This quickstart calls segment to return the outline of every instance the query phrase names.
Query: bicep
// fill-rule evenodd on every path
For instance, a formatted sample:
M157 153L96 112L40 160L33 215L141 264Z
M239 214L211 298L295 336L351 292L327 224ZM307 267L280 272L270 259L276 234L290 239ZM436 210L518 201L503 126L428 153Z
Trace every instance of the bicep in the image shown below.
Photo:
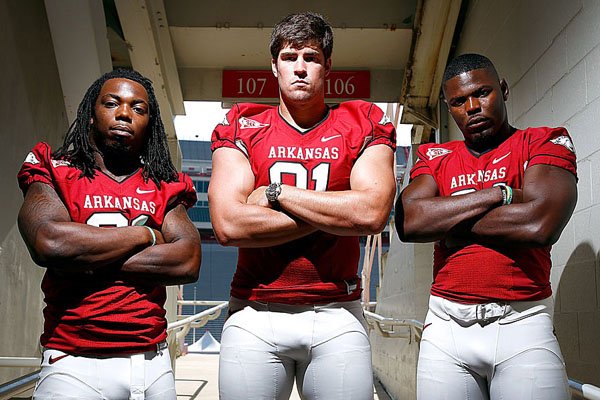
M165 216L161 230L161 231L166 243L172 243L182 239L190 240L199 244L200 241L198 231L189 217L184 206L180 204L169 211Z
M385 145L376 145L366 149L353 166L350 178L350 185L352 190L372 190L385 195L394 195L396 186L395 184L394 165L394 154L391 148Z
M553 224L562 227L566 224L574 209L577 199L577 185L575 176L571 173L561 168L549 165L539 164L528 168L524 174L523 189L523 202L530 204L533 209L533 215L538 215Z
M238 150L227 148L219 148L213 153L212 162L212 171L210 183L208 191L209 201L211 204L211 208L219 209L232 202L245 203L249 195L254 189L255 180L248 159Z
M70 222L71 218L64 204L54 189L50 186L44 183L35 182L29 187L24 198L24 200L18 215L18 225L24 239L28 245L33 245L35 241L35 236L39 227L47 223Z

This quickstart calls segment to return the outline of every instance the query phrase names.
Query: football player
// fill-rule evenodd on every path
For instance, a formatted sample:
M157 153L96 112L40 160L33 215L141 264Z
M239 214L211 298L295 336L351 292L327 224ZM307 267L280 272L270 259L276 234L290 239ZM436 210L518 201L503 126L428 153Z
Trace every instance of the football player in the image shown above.
M221 244L239 247L238 263L231 287L230 316L224 325L221 346L219 381L220 399L288 399L295 379L302 399L372 399L373 394L370 344L360 301L360 284L357 274L359 255L359 236L379 233L387 224L396 190L394 171L395 129L376 105L362 101L351 101L332 106L325 104L325 80L331 70L333 39L331 26L319 15L308 12L287 16L273 30L270 45L273 73L277 79L280 93L279 106L236 103L212 135L213 168L209 191L209 205L215 234Z
M564 363L553 329L553 303L550 281L550 248L557 241L573 211L577 200L576 155L570 136L565 129L540 127L517 129L509 124L506 107L509 91L506 81L501 79L490 60L478 54L465 54L451 61L445 71L442 87L445 101L452 116L464 136L464 141L420 145L418 159L411 171L411 181L396 202L396 226L402 241L425 242L435 241L433 273L434 278L420 350L417 377L417 398L425 400L446 399L570 399Z
M185 211L196 202L196 192L189 177L176 171L170 159L166 136L151 81L133 70L116 70L105 74L91 85L79 106L77 118L71 126L61 147L54 151L45 143L38 143L28 155L18 175L19 184L24 194L24 201L18 217L18 226L34 261L47 270L41 283L45 297L42 369L33 399L175 399L176 395L168 348L166 347L165 286L197 281L201 256L199 234Z

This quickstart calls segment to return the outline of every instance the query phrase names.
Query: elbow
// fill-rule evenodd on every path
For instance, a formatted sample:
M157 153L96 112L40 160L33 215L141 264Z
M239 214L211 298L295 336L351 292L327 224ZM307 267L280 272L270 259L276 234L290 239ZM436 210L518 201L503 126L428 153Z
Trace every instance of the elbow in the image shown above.
M360 234L369 235L373 235L382 232L385 228L388 222L390 214L390 210L373 210L372 212L368 212L357 215L358 219L353 224L356 231L360 232Z
M61 236L56 234L56 231L48 224L43 224L38 230L34 245L30 247L30 253L34 262L41 267L50 268L64 263L68 257L66 255L68 249L66 248L67 244Z
M546 228L540 224L530 227L530 237L529 242L532 247L548 247L553 245L557 242L560 237L561 231Z
M188 258L188 260L183 266L175 284L183 284L194 283L198 281L201 264L201 253L198 249L197 253Z
M236 242L236 241L233 235L232 236L232 232L228 232L227 230L222 229L218 229L214 226L213 225L213 229L215 237L218 243L222 246L227 246L225 247L234 246Z

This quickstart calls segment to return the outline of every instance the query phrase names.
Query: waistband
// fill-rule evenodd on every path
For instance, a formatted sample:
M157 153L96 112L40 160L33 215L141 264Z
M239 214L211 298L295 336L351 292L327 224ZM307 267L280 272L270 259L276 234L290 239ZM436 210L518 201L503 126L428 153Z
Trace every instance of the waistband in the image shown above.
M552 319L554 306L552 297L537 301L527 301L495 302L476 304L464 304L458 303L436 296L431 295L429 302L429 308L434 314L443 319L448 320L453 319L462 325L471 325L475 323L486 324L493 322L497 320L501 324L507 324L542 312L547 313Z
M356 300L345 302L334 302L323 304L289 304L266 302L262 302L231 297L229 301L229 313L231 314L248 306L257 311L269 311L276 312L297 313L309 311L317 311L321 309L334 308L344 308L350 310L357 309L362 309L360 300Z
M96 358L104 358L125 357L129 357L136 354L149 354L147 353L157 354L161 353L168 348L168 344L166 340L164 340L155 344L145 346L134 351L127 351L112 353L93 354L83 353L75 353L65 350L58 349L50 347L43 347L43 350L56 350L66 354L79 357Z

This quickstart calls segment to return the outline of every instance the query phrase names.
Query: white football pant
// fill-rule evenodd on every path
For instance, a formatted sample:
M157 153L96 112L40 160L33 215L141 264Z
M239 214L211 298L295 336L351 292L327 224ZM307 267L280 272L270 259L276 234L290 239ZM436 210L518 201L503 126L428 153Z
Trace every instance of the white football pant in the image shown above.
M355 301L319 306L300 306L252 302L254 308L247 306L233 314L225 323L222 336L219 372L219 391L221 400L288 400L295 380L301 398L309 400L325 399L330 400L373 400L373 384L370 345L360 301ZM234 312L237 303L251 304L234 299L229 304Z
M483 305L464 305L431 295L420 348L417 376L417 399L422 400L566 400L570 397L565 367L557 339L553 333L553 303L551 298L535 302L490 303Z

